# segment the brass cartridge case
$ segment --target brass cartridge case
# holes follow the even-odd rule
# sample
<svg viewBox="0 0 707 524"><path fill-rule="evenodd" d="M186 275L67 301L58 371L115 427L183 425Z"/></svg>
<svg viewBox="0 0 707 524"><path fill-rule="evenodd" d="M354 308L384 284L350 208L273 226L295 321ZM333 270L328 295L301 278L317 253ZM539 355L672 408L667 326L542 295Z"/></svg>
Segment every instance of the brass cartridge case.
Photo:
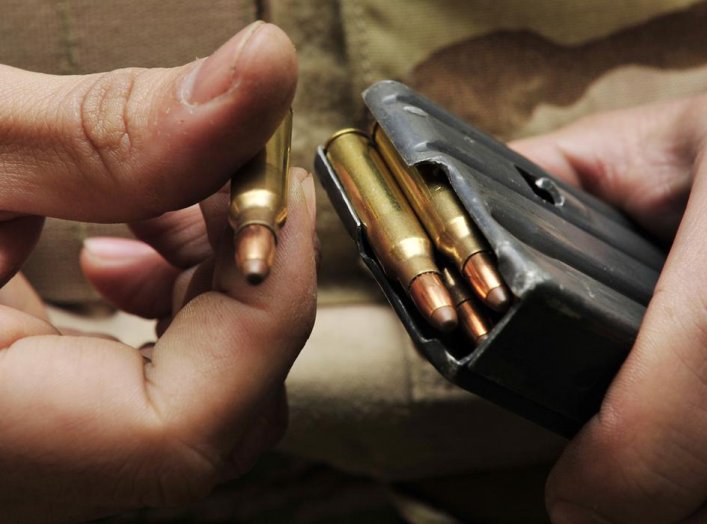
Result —
<svg viewBox="0 0 707 524"><path fill-rule="evenodd" d="M482 235L468 217L466 212L445 179L433 172L407 166L393 145L376 122L373 131L373 140L382 157L399 184L437 249L451 260L459 271L465 275L481 299L494 309L504 310L511 297L489 255L489 248Z"/></svg>
<svg viewBox="0 0 707 524"><path fill-rule="evenodd" d="M289 186L289 163L292 128L292 110L290 109L283 120L262 150L232 177L230 202L228 220L234 232L235 258L236 264L240 270L251 283L260 283L268 274L273 262L278 231L287 218L287 197Z"/></svg>
<svg viewBox="0 0 707 524"><path fill-rule="evenodd" d="M387 275L399 282L410 295L421 312L432 325L446 331L454 327L456 323L456 316L449 296L440 279L439 271L433 259L431 243L385 164L366 133L355 129L344 129L332 136L325 147L327 156L338 176L354 209L365 227L367 239ZM415 282L422 274L426 277Z"/></svg>
<svg viewBox="0 0 707 524"><path fill-rule="evenodd" d="M249 225L259 224L268 228L276 235L277 229L284 224L287 214L287 203L289 162L292 130L292 111L289 110L283 121L261 151L233 176L231 182L231 195L229 211L229 222L235 233Z"/></svg>
<svg viewBox="0 0 707 524"><path fill-rule="evenodd" d="M407 167L390 141L380 127L376 123L373 133L373 141L417 214L438 250L451 259L460 271L469 256L488 249L482 238L468 218L464 210L446 181L430 173L424 172L415 167Z"/></svg>

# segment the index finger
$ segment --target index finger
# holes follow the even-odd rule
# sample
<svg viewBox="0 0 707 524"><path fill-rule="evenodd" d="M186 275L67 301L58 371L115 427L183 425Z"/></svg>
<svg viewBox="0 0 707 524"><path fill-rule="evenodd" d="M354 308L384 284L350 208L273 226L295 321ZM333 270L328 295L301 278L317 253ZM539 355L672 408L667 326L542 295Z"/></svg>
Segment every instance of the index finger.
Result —
<svg viewBox="0 0 707 524"><path fill-rule="evenodd" d="M269 278L259 286L251 286L222 269L217 284L224 293L210 292L201 294L185 305L155 347L151 363L145 371L153 402L165 421L196 446L219 450L233 444L233 432L282 382L312 328L316 297L314 215L314 185L309 174L300 181L295 175L290 194L288 221L281 231L272 272ZM233 258L224 252L222 256L231 266Z"/></svg>
<svg viewBox="0 0 707 524"><path fill-rule="evenodd" d="M707 97L703 96L659 103L586 117L562 129L546 135L515 141L509 145L528 157L556 176L581 187L624 211L650 232L668 241L674 235L683 213L693 178L693 165L707 130L704 115L707 104Z"/></svg>

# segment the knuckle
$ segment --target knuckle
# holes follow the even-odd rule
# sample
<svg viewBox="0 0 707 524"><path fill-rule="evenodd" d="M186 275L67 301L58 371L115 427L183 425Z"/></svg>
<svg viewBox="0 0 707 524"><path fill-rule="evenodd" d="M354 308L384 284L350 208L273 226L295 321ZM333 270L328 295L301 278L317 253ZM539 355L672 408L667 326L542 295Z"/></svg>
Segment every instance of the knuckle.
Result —
<svg viewBox="0 0 707 524"><path fill-rule="evenodd" d="M136 80L142 70L136 69L124 69L98 75L93 81L83 95L80 105L79 117L82 132L87 144L110 172L112 168L118 166L129 158L132 147L131 123L129 110Z"/></svg>
<svg viewBox="0 0 707 524"><path fill-rule="evenodd" d="M621 161L614 159L609 160L601 155L596 155L593 160L593 164L590 170L585 173L585 182L589 190L600 195L611 195L615 194L626 170L626 166Z"/></svg>
<svg viewBox="0 0 707 524"><path fill-rule="evenodd" d="M145 168L140 163L142 146L149 117L145 90L137 88L141 77L147 70L139 68L128 68L91 76L74 95L75 141L70 149L79 152L79 165L82 172L93 179L92 183L96 183L96 175L100 175L103 189L114 197L129 199L139 218L156 215L164 211L157 203L162 189L158 184L157 177L137 176Z"/></svg>
<svg viewBox="0 0 707 524"><path fill-rule="evenodd" d="M583 188L594 194L614 201L631 172L631 168L634 163L637 138L629 133L625 133L609 147L604 147L600 153L598 149L589 150L586 148L587 138L583 138L582 148L585 152L574 159L577 168L580 173L581 184ZM619 113L615 112L610 112L584 116L569 126L569 129L580 131L580 136L597 136L597 130L621 128Z"/></svg>

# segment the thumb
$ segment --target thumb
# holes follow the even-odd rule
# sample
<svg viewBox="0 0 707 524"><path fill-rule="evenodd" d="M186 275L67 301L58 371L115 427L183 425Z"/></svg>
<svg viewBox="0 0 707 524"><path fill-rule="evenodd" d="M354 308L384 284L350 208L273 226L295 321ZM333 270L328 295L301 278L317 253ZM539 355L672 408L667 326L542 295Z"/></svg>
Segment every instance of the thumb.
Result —
<svg viewBox="0 0 707 524"><path fill-rule="evenodd" d="M296 84L296 59L293 46L285 34L273 25L257 22L244 29L206 59L173 69L124 69L102 74L64 77L44 75L0 65L0 171L0 211L100 222L134 221L191 204L216 191L242 163L251 158L273 132L290 104Z"/></svg>

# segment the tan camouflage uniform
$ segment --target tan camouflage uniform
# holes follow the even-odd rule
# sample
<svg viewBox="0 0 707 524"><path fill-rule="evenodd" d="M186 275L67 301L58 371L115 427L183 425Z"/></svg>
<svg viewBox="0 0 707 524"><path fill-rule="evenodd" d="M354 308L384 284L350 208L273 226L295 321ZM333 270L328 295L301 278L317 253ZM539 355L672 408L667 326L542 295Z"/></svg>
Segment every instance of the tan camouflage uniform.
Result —
<svg viewBox="0 0 707 524"><path fill-rule="evenodd" d="M402 80L484 129L505 140L548 131L588 113L704 91L707 87L707 2L695 0L353 0L312 2L305 0L123 0L111 2L86 0L4 0L0 26L0 62L50 73L87 73L125 66L172 66L209 53L236 31L262 13L286 30L297 45L300 59L300 81L295 103L294 163L310 168L314 149L335 129L364 122L366 116L358 93L370 83L387 77ZM432 506L443 507L464 520L474 522L543 522L542 479L563 441L444 382L416 353L362 268L323 192L319 195L319 229L323 254L318 322L313 335L288 380L292 423L281 449L295 455L389 482L394 499L409 520L443 522ZM98 298L82 279L76 261L82 238L98 234L128 234L125 227L75 224L50 219L40 245L24 269L46 299L69 306L95 304Z"/></svg>

